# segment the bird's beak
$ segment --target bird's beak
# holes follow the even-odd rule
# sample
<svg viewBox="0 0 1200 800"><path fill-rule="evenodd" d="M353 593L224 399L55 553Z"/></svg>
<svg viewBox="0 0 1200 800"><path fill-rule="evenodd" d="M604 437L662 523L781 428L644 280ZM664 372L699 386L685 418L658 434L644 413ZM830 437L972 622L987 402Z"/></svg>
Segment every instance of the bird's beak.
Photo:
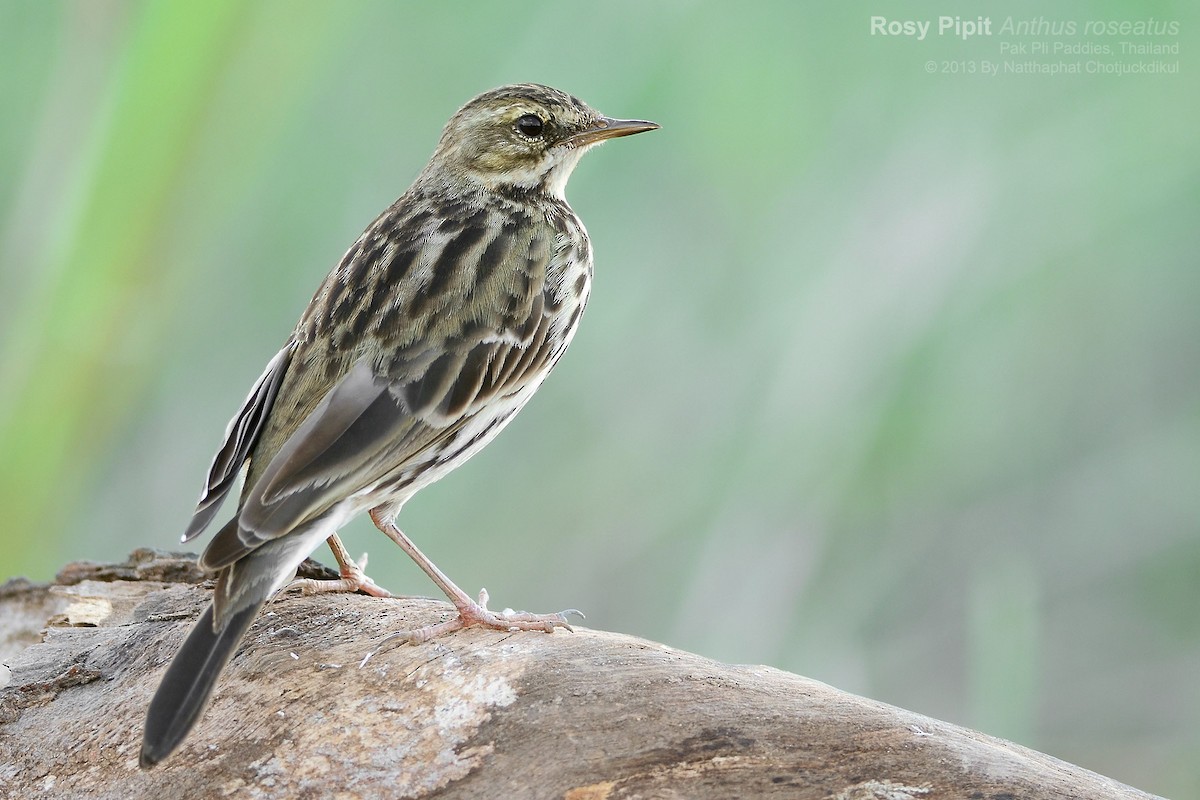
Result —
<svg viewBox="0 0 1200 800"><path fill-rule="evenodd" d="M622 120L605 117L601 117L593 126L571 136L567 141L573 146L590 145L607 139L631 135L660 128L657 123L640 120Z"/></svg>

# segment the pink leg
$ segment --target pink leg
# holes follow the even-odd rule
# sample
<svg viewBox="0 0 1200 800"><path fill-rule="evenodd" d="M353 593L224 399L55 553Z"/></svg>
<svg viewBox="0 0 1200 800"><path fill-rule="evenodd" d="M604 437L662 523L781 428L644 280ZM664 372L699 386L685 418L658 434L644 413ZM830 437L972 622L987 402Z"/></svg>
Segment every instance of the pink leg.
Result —
<svg viewBox="0 0 1200 800"><path fill-rule="evenodd" d="M417 548L413 542L396 526L381 506L370 511L370 518L380 530L397 544L434 582L446 595L458 610L458 617L442 623L394 634L416 643L427 641L441 635L470 626L479 626L508 631L515 630L536 630L550 633L556 628L572 629L565 618L569 614L583 615L576 610L570 609L554 614L532 614L524 612L492 612L486 608L488 597L486 590L481 590L478 601L472 600Z"/></svg>
<svg viewBox="0 0 1200 800"><path fill-rule="evenodd" d="M338 536L334 533L326 540L338 563L341 578L334 580L296 579L287 588L297 588L306 594L337 592L362 592L375 597L393 597L391 593L379 586L365 574L367 555L363 555L360 565L353 560Z"/></svg>

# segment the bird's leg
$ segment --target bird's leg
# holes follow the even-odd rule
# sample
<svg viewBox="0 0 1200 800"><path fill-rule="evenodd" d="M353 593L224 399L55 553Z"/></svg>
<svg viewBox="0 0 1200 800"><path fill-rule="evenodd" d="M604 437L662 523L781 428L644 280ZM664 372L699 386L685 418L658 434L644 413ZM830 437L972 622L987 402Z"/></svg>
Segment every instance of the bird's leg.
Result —
<svg viewBox="0 0 1200 800"><path fill-rule="evenodd" d="M445 594L457 609L458 615L455 619L425 627L396 633L391 636L405 638L414 643L424 642L450 632L471 626L481 626L501 630L537 630L549 633L558 628L572 629L566 618L569 613L583 617L582 613L574 609L552 614L534 614L523 612L493 612L487 609L488 593L482 589L477 601L472 599L456 585L429 559L417 547L395 524L382 506L370 510L370 517L379 530L393 540L433 581Z"/></svg>
<svg viewBox="0 0 1200 800"><path fill-rule="evenodd" d="M299 589L306 594L337 592L362 592L375 597L393 597L389 591L379 586L365 574L368 555L364 554L358 563L354 561L335 532L326 540L339 566L340 578L332 580L296 579L287 587Z"/></svg>

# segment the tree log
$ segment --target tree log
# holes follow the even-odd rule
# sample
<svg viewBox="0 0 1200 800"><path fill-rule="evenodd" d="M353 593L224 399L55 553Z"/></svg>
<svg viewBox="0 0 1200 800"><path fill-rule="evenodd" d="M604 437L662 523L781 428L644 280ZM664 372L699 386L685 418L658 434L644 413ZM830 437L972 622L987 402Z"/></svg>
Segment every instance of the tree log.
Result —
<svg viewBox="0 0 1200 800"><path fill-rule="evenodd" d="M837 798L841 800L931 800L935 798L1150 798L1147 794L1027 748L848 693L771 667L727 665L634 637L586 629L548 634L465 630L419 646L385 639L390 632L436 622L451 613L446 602L343 595L305 596L285 592L259 617L217 686L211 707L179 752L149 772L137 767L144 713L162 672L211 592L189 556L142 550L120 565L72 564L49 587L14 580L0 588L0 676L0 795L12 798L423 798L562 798L566 800L633 798Z"/></svg>

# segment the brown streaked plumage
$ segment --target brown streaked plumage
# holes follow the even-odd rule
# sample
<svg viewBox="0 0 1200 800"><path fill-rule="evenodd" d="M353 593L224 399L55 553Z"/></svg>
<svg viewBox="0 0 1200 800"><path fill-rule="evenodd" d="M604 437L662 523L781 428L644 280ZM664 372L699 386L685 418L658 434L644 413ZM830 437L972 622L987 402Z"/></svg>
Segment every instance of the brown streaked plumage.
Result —
<svg viewBox="0 0 1200 800"><path fill-rule="evenodd" d="M365 512L421 566L454 603L460 615L451 621L409 633L417 641L467 625L546 631L567 626L564 615L496 614L468 598L395 527L394 518L411 495L445 475L488 443L529 399L569 345L588 297L592 268L592 248L582 224L564 200L564 185L583 152L598 141L655 129L655 123L608 119L570 95L542 85L522 84L495 89L471 100L451 118L428 165L404 194L366 229L319 288L284 347L273 358L229 426L184 541L197 537L210 524L240 473L246 473L238 510L207 546L199 563L218 577L212 605L197 623L166 672L148 712L140 764L149 768L174 752L200 717L220 672L266 600L293 578L297 565L326 539L343 569L337 588L388 596L349 559L335 533L348 519Z"/></svg>

